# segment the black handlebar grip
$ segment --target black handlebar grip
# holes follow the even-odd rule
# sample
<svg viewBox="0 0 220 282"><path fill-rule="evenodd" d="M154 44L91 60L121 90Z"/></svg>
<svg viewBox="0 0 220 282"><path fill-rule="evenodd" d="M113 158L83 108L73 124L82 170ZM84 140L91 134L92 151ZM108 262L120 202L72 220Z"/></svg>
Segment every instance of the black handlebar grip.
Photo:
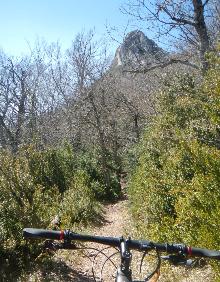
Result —
<svg viewBox="0 0 220 282"><path fill-rule="evenodd" d="M24 228L26 229L23 229L23 236L25 239L32 238L50 239L53 240L60 240L64 239L64 232L62 231L47 230L43 229L28 228Z"/></svg>
<svg viewBox="0 0 220 282"><path fill-rule="evenodd" d="M196 248L192 247L187 248L189 249L188 254L193 255L191 256L205 257L213 259L220 260L220 251L211 250L205 249Z"/></svg>

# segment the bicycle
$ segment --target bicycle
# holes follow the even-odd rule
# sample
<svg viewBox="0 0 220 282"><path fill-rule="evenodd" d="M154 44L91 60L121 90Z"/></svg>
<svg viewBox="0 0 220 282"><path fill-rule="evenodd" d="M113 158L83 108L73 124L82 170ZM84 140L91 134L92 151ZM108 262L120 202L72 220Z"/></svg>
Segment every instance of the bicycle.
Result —
<svg viewBox="0 0 220 282"><path fill-rule="evenodd" d="M132 271L130 266L131 264L132 255L131 250L136 250L143 253L140 268L140 270L145 256L151 251L155 251L157 260L156 266L153 270L143 281L150 281L150 280L157 281L160 274L161 258L168 261L175 265L192 265L196 262L191 258L208 258L218 260L220 260L220 251L217 251L205 249L190 247L183 244L179 244L157 243L150 241L133 240L130 238L126 239L122 237L114 238L116 237L108 237L88 235L79 234L66 230L57 231L51 230L28 228L23 229L23 237L26 239L33 239L35 238L48 239L45 244L45 248L54 250L61 249L75 250L83 248L76 246L75 242L92 242L116 248L120 255L120 265L117 270L116 275L115 282L142 282L142 281L132 280ZM165 256L161 256L161 251L170 255ZM110 261L114 264L111 260L111 257L107 257L105 262ZM92 270L94 282L96 280L94 270ZM61 244L53 240L62 240ZM98 250L99 253L103 251ZM101 276L101 281L103 281Z"/></svg>

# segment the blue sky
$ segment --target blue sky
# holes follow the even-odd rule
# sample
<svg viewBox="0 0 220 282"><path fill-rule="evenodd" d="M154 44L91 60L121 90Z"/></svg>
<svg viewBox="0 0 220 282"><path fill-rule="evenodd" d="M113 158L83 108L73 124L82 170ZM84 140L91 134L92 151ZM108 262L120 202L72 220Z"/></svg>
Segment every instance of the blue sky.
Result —
<svg viewBox="0 0 220 282"><path fill-rule="evenodd" d="M88 30L95 27L97 38L106 33L106 23L123 29L127 22L127 17L119 11L120 6L126 1L124 0L0 0L1 7L0 26L0 46L7 54L17 56L28 53L28 41L32 47L37 38L43 38L48 42L53 42L59 40L63 48L64 49L68 48L77 33L83 30ZM112 43L113 48L117 45Z"/></svg>

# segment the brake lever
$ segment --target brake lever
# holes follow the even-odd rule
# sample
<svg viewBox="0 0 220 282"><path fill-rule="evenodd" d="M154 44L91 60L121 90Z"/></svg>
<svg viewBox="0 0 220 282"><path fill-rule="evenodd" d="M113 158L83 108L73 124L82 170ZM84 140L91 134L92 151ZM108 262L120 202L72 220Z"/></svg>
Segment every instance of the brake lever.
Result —
<svg viewBox="0 0 220 282"><path fill-rule="evenodd" d="M60 242L56 242L52 240L45 240L43 247L44 250L46 251L50 251L55 252L56 250L63 249L70 249L75 250L73 249L78 249L78 247L74 244L68 241L65 241L61 243Z"/></svg>
<svg viewBox="0 0 220 282"><path fill-rule="evenodd" d="M49 255L50 256L54 256L55 252L60 249L68 249L75 250L80 248L75 245L76 244L69 242L71 241L58 242L51 240L45 240L42 245L42 251L35 259L35 261L38 261L43 259Z"/></svg>
<svg viewBox="0 0 220 282"><path fill-rule="evenodd" d="M181 255L175 255L161 256L161 259L169 261L170 263L176 266L181 265L179 266L183 265L182 266L192 267L196 264L196 260L188 259L183 255L179 254Z"/></svg>

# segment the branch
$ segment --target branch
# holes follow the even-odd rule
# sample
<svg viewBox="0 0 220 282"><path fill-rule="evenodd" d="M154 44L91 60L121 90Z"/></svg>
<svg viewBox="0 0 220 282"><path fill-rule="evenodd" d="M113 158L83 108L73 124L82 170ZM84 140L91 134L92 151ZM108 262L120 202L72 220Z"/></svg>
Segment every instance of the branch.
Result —
<svg viewBox="0 0 220 282"><path fill-rule="evenodd" d="M11 131L10 130L6 125L2 116L0 116L0 127L1 125L3 129L4 128L7 135L11 142L14 142L15 141Z"/></svg>
<svg viewBox="0 0 220 282"><path fill-rule="evenodd" d="M208 4L209 0L206 0L202 6L203 8Z"/></svg>
<svg viewBox="0 0 220 282"><path fill-rule="evenodd" d="M161 7L161 8L171 19L172 20L178 23L178 24L189 25L195 26L195 23L192 21L182 18L178 18L170 13L168 9L165 7Z"/></svg>
<svg viewBox="0 0 220 282"><path fill-rule="evenodd" d="M177 25L190 25L195 26L195 23L192 21L185 19L178 18L171 14L167 8L161 5L158 7L158 11L156 13L154 12L150 9L148 7L145 3L145 1L142 1L142 5L155 19L164 24L171 25L175 24L172 22L168 22L160 18L159 13L161 10L165 12L170 18L171 20L176 22Z"/></svg>
<svg viewBox="0 0 220 282"><path fill-rule="evenodd" d="M199 48L199 45L197 41L196 43L196 39L194 34L185 26L184 27L182 26L181 25L180 29L183 34L184 35L180 35L181 38L185 40L184 41L186 40L191 44L194 46L196 46L196 48Z"/></svg>

